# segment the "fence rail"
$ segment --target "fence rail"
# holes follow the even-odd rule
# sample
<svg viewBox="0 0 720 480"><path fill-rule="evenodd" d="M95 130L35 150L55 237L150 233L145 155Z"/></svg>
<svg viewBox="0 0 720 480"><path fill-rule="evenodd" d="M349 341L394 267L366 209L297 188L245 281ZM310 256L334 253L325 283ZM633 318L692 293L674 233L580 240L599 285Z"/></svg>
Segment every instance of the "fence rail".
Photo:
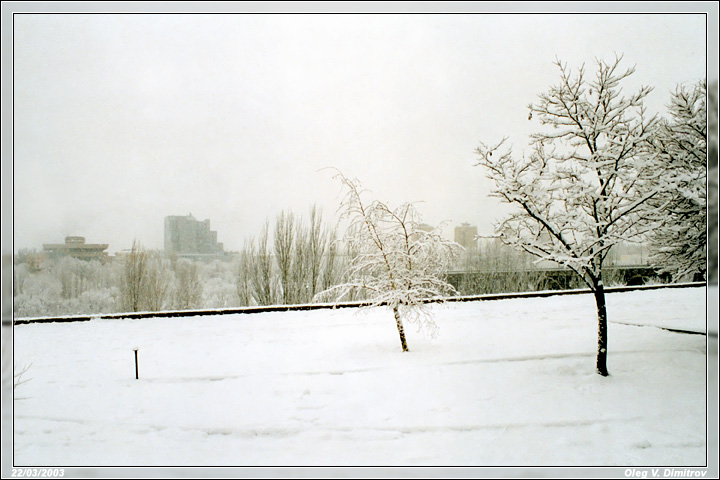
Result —
<svg viewBox="0 0 720 480"><path fill-rule="evenodd" d="M13 320L12 324L16 326L37 323L64 323L89 321L95 319L131 319L222 315L312 310L344 308L356 308L371 305L369 301L357 301L355 302L326 303L295 305L281 305L212 309L182 310L151 312L136 312L80 315L45 317L19 318ZM575 289L571 290L552 290L527 292L456 296L432 300L427 303L448 302L487 301L509 299L547 297L552 296L586 294L592 293L590 289ZM707 287L706 282L690 282L686 283L636 286L605 287L605 292L610 293L667 288L678 288ZM11 322L3 319L2 326L10 326Z"/></svg>

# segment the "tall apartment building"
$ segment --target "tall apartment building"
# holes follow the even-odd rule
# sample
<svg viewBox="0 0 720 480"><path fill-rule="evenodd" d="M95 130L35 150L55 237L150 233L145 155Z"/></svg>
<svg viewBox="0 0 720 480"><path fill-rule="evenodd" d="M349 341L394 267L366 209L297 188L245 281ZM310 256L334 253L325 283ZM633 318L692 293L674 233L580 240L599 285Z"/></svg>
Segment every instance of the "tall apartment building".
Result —
<svg viewBox="0 0 720 480"><path fill-rule="evenodd" d="M217 242L217 232L210 230L210 220L198 221L190 213L186 216L169 216L165 217L164 232L164 247L165 253L190 256L195 255L221 255L224 253L223 244Z"/></svg>
<svg viewBox="0 0 720 480"><path fill-rule="evenodd" d="M454 234L454 241L465 248L467 252L468 251L477 249L477 226L472 226L467 223L464 223L460 226L455 227Z"/></svg>

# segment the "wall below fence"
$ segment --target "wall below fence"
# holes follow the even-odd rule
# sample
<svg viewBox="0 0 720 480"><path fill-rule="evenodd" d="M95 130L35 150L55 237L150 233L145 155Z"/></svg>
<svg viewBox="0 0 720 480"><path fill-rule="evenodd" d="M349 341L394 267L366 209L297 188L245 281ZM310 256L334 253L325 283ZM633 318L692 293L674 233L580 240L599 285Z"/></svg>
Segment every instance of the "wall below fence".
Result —
<svg viewBox="0 0 720 480"><path fill-rule="evenodd" d="M236 314L328 309L341 308L356 308L369 305L369 302L342 302L340 303L328 303L293 305L284 305L249 307L216 309L167 311L155 312L139 312L104 314L50 317L18 318L13 321L14 326L36 323L60 323L89 321L93 319L128 319L174 317L202 316ZM588 294L592 292L588 289L574 289L570 290L552 290L511 293L503 293L476 295L466 295L450 297L435 301L453 302L484 301L519 298L547 297L558 295ZM665 288L677 288L706 287L706 282L693 282L689 283L637 286L606 287L606 293ZM10 322L3 319L3 326L9 326Z"/></svg>

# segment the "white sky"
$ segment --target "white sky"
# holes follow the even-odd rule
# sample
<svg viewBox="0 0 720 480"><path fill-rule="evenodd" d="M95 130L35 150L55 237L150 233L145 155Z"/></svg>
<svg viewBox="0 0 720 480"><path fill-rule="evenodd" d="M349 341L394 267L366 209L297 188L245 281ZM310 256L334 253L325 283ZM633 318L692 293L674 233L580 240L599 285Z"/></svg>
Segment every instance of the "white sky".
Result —
<svg viewBox="0 0 720 480"><path fill-rule="evenodd" d="M332 218L340 200L340 185L324 167L335 167L359 179L375 198L394 204L416 200L427 224L449 220L451 227L467 221L487 235L505 208L488 196L490 186L473 153L479 141L494 142L507 135L519 153L537 124L527 120L527 105L557 81L556 56L573 67L624 54L624 65L638 68L626 85L628 93L644 83L656 87L647 104L660 111L677 83L693 83L706 75L706 16L702 14L392 14L311 15L281 14L145 15L15 14L13 26L13 248L42 248L43 243L61 243L67 235L84 235L89 243L110 243L110 253L130 247L134 238L149 248L163 248L163 217L191 213L199 220L208 219L226 250L240 250L246 237L256 235L267 217L272 221L283 208L305 215L313 203L321 207L327 220ZM717 46L717 8L715 4L710 37ZM717 79L717 62L711 63L710 79Z"/></svg>

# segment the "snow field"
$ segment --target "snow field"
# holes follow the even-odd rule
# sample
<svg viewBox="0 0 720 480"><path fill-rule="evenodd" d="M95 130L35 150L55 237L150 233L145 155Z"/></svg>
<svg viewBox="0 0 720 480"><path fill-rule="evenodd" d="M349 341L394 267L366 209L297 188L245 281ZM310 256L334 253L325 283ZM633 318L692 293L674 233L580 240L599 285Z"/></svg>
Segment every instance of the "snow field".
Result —
<svg viewBox="0 0 720 480"><path fill-rule="evenodd" d="M610 378L595 374L596 312L591 294L448 304L432 306L441 335L431 340L406 323L410 351L403 354L391 311L381 308L362 311L348 309L141 320L96 320L78 323L22 325L14 328L15 363L32 363L27 382L16 389L14 407L14 465L20 466L703 466L706 459L706 336L672 333L656 326L705 331L705 288L685 288L608 294ZM133 347L138 349L140 380L135 380Z"/></svg>

